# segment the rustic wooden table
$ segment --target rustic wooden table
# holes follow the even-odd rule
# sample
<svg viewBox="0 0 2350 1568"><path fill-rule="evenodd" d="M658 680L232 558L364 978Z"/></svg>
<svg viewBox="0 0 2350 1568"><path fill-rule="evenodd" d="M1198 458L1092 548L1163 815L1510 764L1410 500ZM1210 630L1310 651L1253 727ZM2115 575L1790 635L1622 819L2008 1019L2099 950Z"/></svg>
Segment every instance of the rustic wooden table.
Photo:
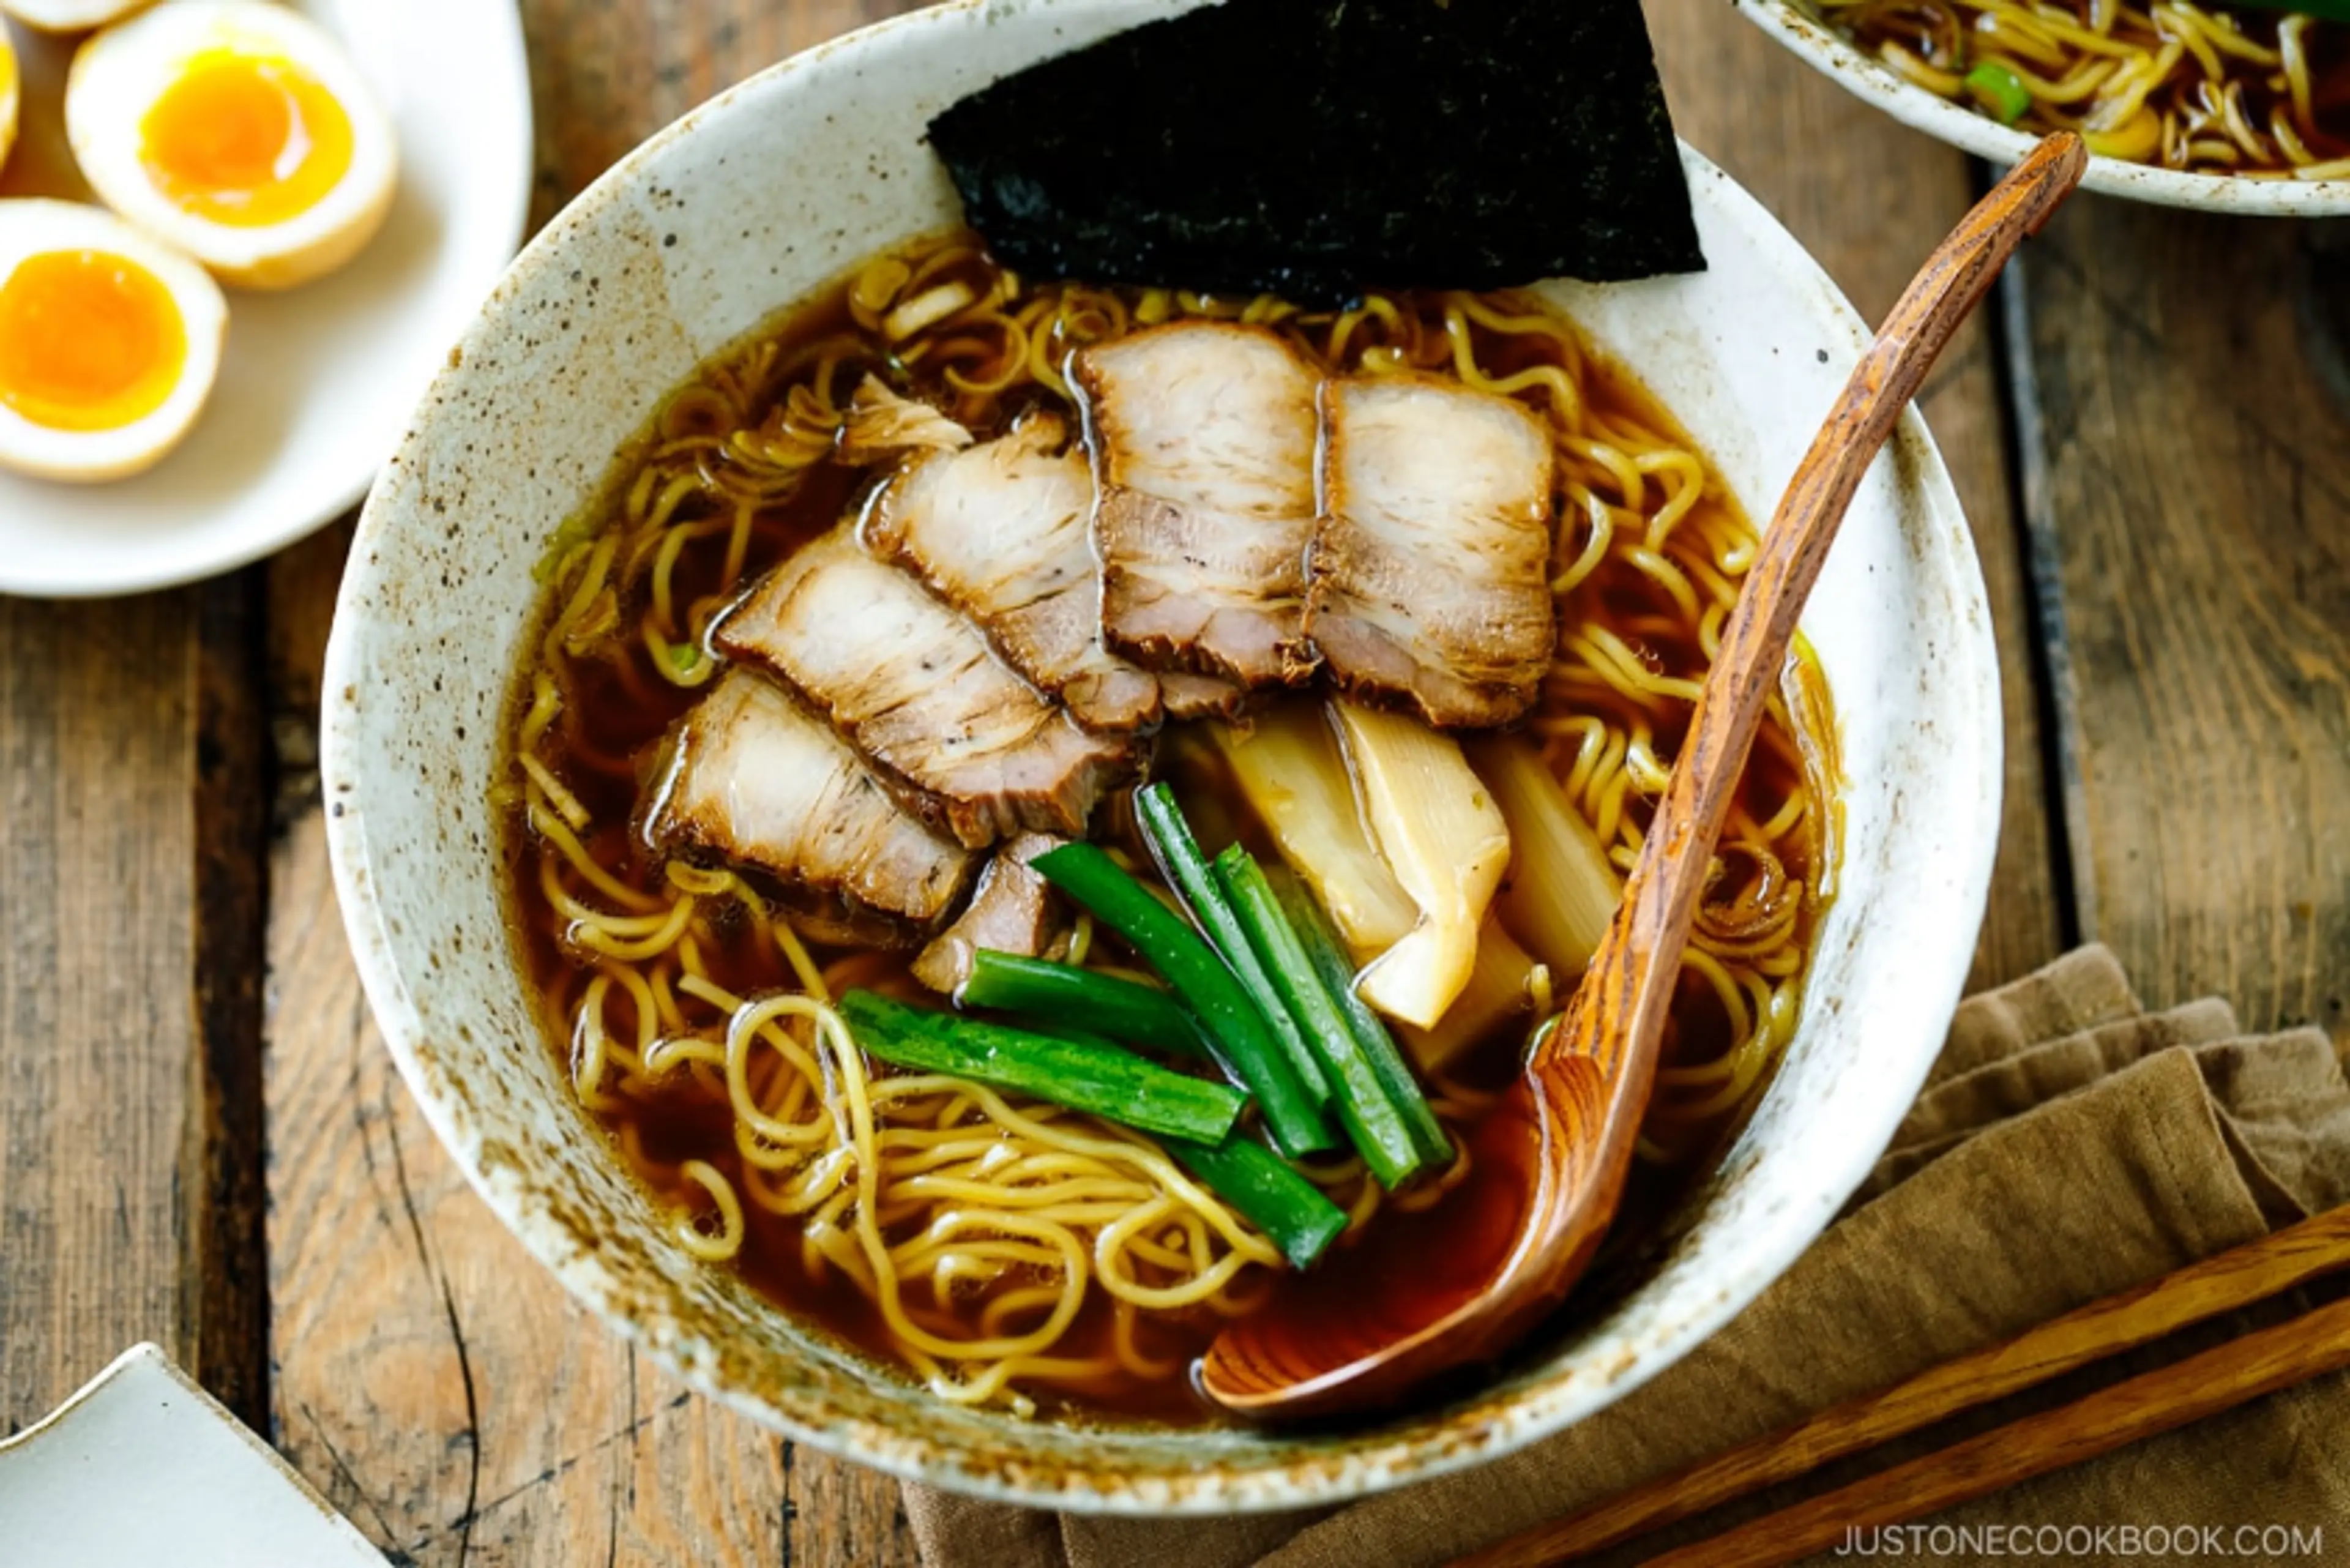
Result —
<svg viewBox="0 0 2350 1568"><path fill-rule="evenodd" d="M158 1340L265 1434L399 1563L765 1561L839 1568L911 1564L914 1553L892 1484L777 1438L684 1392L575 1307L479 1204L432 1138L378 1043L349 962L328 879L313 757L317 682L347 526L232 578L155 597L87 606L0 600L0 1432L21 1428L134 1339ZM2311 1020L2350 1032L2350 234L2344 226L2230 222L2084 198L2063 214L1951 355L1922 400L1974 524L2006 673L2007 792L2001 859L1974 978L1994 983L2091 937L2114 945L2151 1003L2224 992L2251 1029ZM1708 0L1652 0L1651 12L1680 130L1761 195L1874 319L1984 181L1981 169L1862 108ZM887 0L525 0L539 131L538 215L543 219L641 137L731 82L800 47L907 5Z"/></svg>

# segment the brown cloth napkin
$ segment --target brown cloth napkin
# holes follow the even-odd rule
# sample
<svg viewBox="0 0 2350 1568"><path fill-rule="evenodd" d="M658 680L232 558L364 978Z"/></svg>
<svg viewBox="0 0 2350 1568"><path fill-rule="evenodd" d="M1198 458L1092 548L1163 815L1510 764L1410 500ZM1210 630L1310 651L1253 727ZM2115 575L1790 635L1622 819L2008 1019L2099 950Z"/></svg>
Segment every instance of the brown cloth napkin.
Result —
<svg viewBox="0 0 2350 1568"><path fill-rule="evenodd" d="M1789 1272L1724 1331L1640 1390L1567 1431L1492 1465L1333 1511L1168 1521L1054 1516L906 1487L908 1511L928 1568L1428 1568L1715 1453L2350 1199L2350 1090L2342 1053L2318 1030L2245 1038L2223 1002L2143 1012L2112 954L2095 946L1961 1006L1929 1085L1853 1205ZM2125 1528L2277 1526L2324 1532L2315 1562L2350 1558L2350 1373L2323 1378L1935 1517L1931 1524L2109 1527L2106 1540L2074 1532L2068 1563L2139 1562ZM2222 1322L1626 1547L1601 1561L1632 1563L1993 1424L2227 1338L2244 1325ZM2298 1310L2290 1299L2252 1315L2264 1323Z"/></svg>

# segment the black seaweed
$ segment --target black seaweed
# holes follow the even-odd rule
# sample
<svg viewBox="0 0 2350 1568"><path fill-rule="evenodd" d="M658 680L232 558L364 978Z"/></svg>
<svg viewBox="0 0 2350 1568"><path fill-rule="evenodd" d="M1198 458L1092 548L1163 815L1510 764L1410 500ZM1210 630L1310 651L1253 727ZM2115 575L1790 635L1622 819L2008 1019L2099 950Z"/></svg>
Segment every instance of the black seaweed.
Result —
<svg viewBox="0 0 2350 1568"><path fill-rule="evenodd" d="M1232 293L1272 292L1309 306L1340 303L1366 286L1497 288L1562 275L1603 282L1704 269L1685 181L1638 0L1230 0L1146 25L1003 78L941 113L929 130L962 194L969 221L1004 264L1032 275Z"/></svg>

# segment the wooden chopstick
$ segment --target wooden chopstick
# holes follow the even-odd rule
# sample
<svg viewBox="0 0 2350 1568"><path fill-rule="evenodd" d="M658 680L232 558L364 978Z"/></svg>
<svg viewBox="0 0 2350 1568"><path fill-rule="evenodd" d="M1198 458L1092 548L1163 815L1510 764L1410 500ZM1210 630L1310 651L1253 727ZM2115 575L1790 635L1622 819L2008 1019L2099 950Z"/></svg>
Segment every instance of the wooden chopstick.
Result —
<svg viewBox="0 0 2350 1568"><path fill-rule="evenodd" d="M2350 1265L2350 1206L2344 1206L2056 1318L1998 1345L1958 1358L1884 1390L1835 1406L1786 1430L1762 1437L1562 1520L1548 1522L1455 1562L1451 1568L1545 1568L1648 1532L2217 1315L2248 1305ZM1720 1555L1730 1543L1770 1525L1774 1551L1793 1538L1780 1532L1833 1526L1833 1532L1793 1556L1834 1544L1845 1528L1916 1517L2216 1412L2274 1389L2350 1365L2350 1301L2146 1375L1700 1543L1701 1556L1673 1554L1657 1561L1720 1563L1787 1560Z"/></svg>
<svg viewBox="0 0 2350 1568"><path fill-rule="evenodd" d="M2350 1299L2342 1299L2303 1315L1966 1440L1648 1561L1645 1568L1773 1568L1814 1554L1843 1540L1846 1532L1898 1523L1969 1501L2234 1407L2242 1402L2350 1366Z"/></svg>

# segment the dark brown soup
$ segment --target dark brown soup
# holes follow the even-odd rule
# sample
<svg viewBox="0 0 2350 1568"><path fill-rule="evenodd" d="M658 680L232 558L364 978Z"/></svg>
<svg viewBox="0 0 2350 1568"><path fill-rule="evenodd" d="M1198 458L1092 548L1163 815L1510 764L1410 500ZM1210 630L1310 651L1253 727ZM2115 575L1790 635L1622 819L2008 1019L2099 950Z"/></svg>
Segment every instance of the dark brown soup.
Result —
<svg viewBox="0 0 2350 1568"><path fill-rule="evenodd" d="M1036 1102L866 1061L826 1003L854 985L930 1002L894 933L723 863L658 856L638 832L654 754L720 671L704 633L746 586L862 503L888 469L841 461L842 414L868 376L989 438L1035 406L1067 408L1065 356L1145 324L1201 315L1263 324L1333 370L1419 370L1523 400L1552 433L1557 455L1559 647L1539 703L1517 732L1620 872L1634 853L1755 543L1751 526L1669 417L1586 351L1571 325L1529 296L1372 294L1346 313L1301 314L1277 303L1028 283L1000 272L967 235L950 235L878 260L716 362L671 397L618 464L603 501L560 532L546 556L541 635L516 684L508 781L516 929L580 1100L702 1256L949 1397L1106 1418L1201 1421L1189 1368L1221 1324L1263 1300L1282 1266L1271 1246L1140 1136ZM1667 1178L1703 1167L1754 1100L1793 1028L1809 941L1833 867L1832 728L1822 688L1803 665L1759 741L1700 919L1642 1147L1645 1166ZM1545 934L1511 929L1506 891L1469 992L1434 1032L1402 1031L1436 1111L1455 1131L1472 1124L1575 977L1538 961ZM1270 862L1282 853L1208 724L1183 724L1160 735L1156 760L1205 840L1239 836ZM1441 1202L1457 1168L1383 1192L1355 1158L1320 1158L1305 1173L1362 1227ZM1079 919L1069 961L1130 971L1143 967L1112 936ZM1130 844L1129 814L1118 803L1096 815L1096 836Z"/></svg>

